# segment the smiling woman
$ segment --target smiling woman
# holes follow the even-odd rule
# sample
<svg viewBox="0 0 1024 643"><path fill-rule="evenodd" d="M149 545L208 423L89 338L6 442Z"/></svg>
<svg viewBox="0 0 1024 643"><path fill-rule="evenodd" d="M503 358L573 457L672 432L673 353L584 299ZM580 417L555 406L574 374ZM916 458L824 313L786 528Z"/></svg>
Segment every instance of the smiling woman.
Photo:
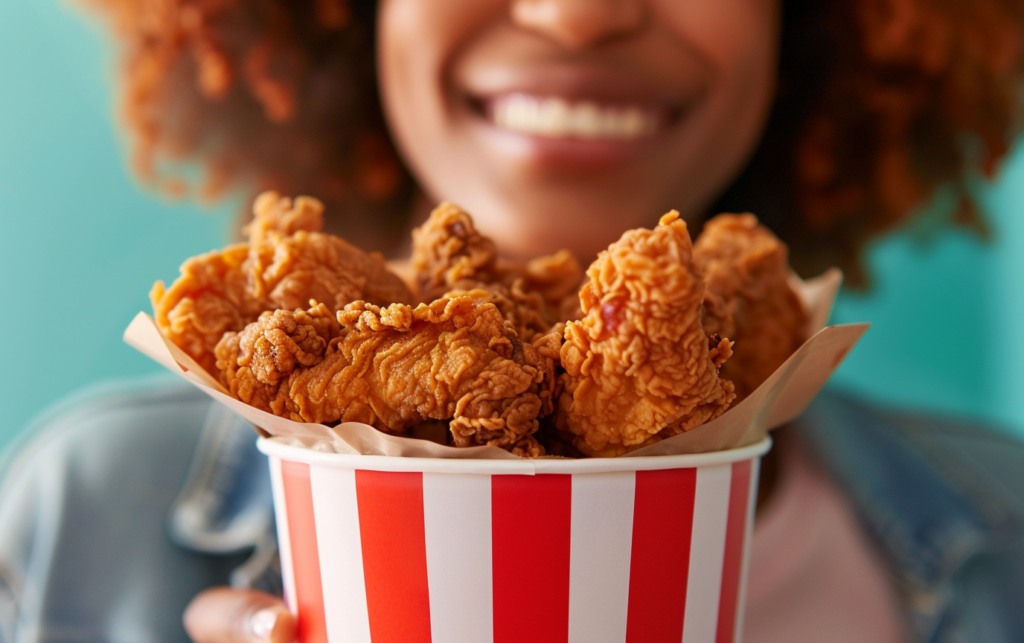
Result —
<svg viewBox="0 0 1024 643"><path fill-rule="evenodd" d="M475 2L472 10L452 11L455 3L394 0L382 4L380 16L380 83L390 123L415 176L430 195L456 200L476 215L482 230L504 241L508 253L524 255L570 247L581 257L592 256L617 236L617 230L651 223L654 215L675 208L694 221L733 177L754 148L768 112L774 83L778 9L773 1L728 0L710 11L696 3L601 2L595 10L586 2Z"/></svg>
<svg viewBox="0 0 1024 643"><path fill-rule="evenodd" d="M1013 0L987 0L969 6L920 0L787 1L735 0L717 3L554 0L431 1L311 0L292 2L86 0L109 14L124 53L123 113L135 136L137 165L144 175L178 191L173 161L198 160L207 166L205 192L233 190L315 194L328 204L329 225L364 246L388 250L422 211L415 194L454 200L476 214L484 231L505 241L505 252L525 254L575 245L584 256L608 244L625 225L651 224L658 214L675 207L693 221L713 208L754 210L791 246L794 265L806 275L840 262L853 283L863 283L861 249L867 241L901 223L941 185L953 184L961 200L955 223L981 226L962 178L977 167L991 174L1016 125L1015 88L1022 71L1018 32L1024 10ZM418 188L393 152L396 144ZM613 212L616 228L601 225Z"/></svg>

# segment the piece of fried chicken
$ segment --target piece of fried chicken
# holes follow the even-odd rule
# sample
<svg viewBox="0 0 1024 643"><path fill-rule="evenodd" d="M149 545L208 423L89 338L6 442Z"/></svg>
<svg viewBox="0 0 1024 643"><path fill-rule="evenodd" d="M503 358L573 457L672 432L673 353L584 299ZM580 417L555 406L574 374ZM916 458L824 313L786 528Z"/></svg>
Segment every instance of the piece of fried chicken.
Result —
<svg viewBox="0 0 1024 643"><path fill-rule="evenodd" d="M708 221L694 245L693 259L703 275L707 287L704 305L704 328L708 333L730 338L734 343L734 355L722 369L722 376L734 382L738 401L744 399L766 380L806 340L808 316L798 296L789 283L791 273L786 246L751 214L721 214Z"/></svg>
<svg viewBox="0 0 1024 643"><path fill-rule="evenodd" d="M562 303L568 295L575 295L582 278L582 271L574 256L566 250L520 263L499 260L495 242L477 230L470 215L453 204L443 203L435 209L425 223L413 231L412 269L414 274L413 279L420 301L430 301L447 293L481 289L489 291L503 315L512 322L522 340L528 341L548 331L561 320Z"/></svg>
<svg viewBox="0 0 1024 643"><path fill-rule="evenodd" d="M705 286L692 260L692 246L686 225L675 211L664 216L654 230L641 229L628 231L597 258L587 271L589 281L580 292L583 319L566 323L561 354L563 392L559 396L556 420L559 429L573 434L575 446L586 455L618 456L650 443L693 428L723 414L735 397L732 384L719 376L719 368L730 354L730 341L717 338L710 340L700 320Z"/></svg>
<svg viewBox="0 0 1024 643"><path fill-rule="evenodd" d="M279 310L265 313L239 333L227 333L215 349L223 383L235 397L249 404L295 421L326 423L341 421L363 422L389 433L400 433L425 420L448 420L455 446L489 445L504 448L524 457L544 454L534 436L540 415L550 414L553 408L554 365L559 337L552 334L532 344L520 341L514 329L497 308L490 293L478 290L455 294L415 307L400 303L383 308L363 301L350 304L336 314L321 303L306 311Z"/></svg>
<svg viewBox="0 0 1024 643"><path fill-rule="evenodd" d="M496 243L477 230L470 215L454 204L446 202L436 207L425 222L412 231L412 265L417 292L422 299L442 294L456 284L468 281L487 283L499 281L497 266L498 260Z"/></svg>
<svg viewBox="0 0 1024 643"><path fill-rule="evenodd" d="M247 229L249 241L187 260L182 266L180 276L167 288L158 281L150 293L156 322L166 336L211 373L216 373L214 349L225 332L240 330L266 310L305 308L312 299L323 303L333 310L339 310L351 301L364 300L383 305L412 301L413 295L399 278L388 271L380 253L366 253L337 237L320 232L323 225L323 204L311 197L299 197L293 201L268 191L254 201L254 220Z"/></svg>

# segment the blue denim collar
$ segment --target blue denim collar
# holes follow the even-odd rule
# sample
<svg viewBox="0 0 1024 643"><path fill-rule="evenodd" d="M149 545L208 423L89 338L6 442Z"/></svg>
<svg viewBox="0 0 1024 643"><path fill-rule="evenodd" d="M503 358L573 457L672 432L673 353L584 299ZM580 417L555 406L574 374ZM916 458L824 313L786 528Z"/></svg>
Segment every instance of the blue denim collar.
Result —
<svg viewBox="0 0 1024 643"><path fill-rule="evenodd" d="M256 435L251 426L225 406L213 402L208 411L202 433L194 454L188 476L169 512L168 525L170 537L179 545L197 551L214 554L231 554L258 546L273 530L273 514L266 458L255 448Z"/></svg>
<svg viewBox="0 0 1024 643"><path fill-rule="evenodd" d="M795 425L800 436L853 505L863 525L894 574L897 586L904 596L913 627L924 640L938 640L940 632L952 621L949 612L953 577L974 555L1003 549L1024 536L1024 510L972 462L939 438L946 431L965 431L949 421L879 412L842 395L826 392L820 395Z"/></svg>
<svg viewBox="0 0 1024 643"><path fill-rule="evenodd" d="M266 457L256 449L254 432L251 426L227 408L214 402L209 409L185 485L179 493L168 514L168 529L171 539L181 547L209 554L220 555L252 551L247 561L231 573L231 586L257 589L281 596L281 576L273 516L272 497Z"/></svg>

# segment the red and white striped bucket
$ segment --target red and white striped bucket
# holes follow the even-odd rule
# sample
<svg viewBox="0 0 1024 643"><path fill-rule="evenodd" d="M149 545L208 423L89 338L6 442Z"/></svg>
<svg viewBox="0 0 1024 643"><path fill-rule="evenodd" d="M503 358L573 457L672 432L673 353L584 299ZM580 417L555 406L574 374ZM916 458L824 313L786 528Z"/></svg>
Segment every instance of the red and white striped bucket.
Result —
<svg viewBox="0 0 1024 643"><path fill-rule="evenodd" d="M579 460L461 460L332 454L261 439L259 448L270 457L286 602L298 616L301 643L603 643L734 643L741 637L745 578L760 458L771 447L768 439L749 447L710 454Z"/></svg>

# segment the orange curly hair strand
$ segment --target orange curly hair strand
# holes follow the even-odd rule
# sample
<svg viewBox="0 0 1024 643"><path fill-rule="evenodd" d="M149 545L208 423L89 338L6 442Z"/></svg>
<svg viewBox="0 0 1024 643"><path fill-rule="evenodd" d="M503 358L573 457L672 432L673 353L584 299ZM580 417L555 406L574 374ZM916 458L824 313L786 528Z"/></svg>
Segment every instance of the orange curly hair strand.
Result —
<svg viewBox="0 0 1024 643"><path fill-rule="evenodd" d="M967 3L950 0L834 0L830 2L797 1L785 2L778 99L762 146L745 173L717 205L722 209L755 210L791 245L794 264L805 275L839 263L854 285L864 285L868 279L862 268L862 250L869 241L909 220L941 186L952 185L961 201L952 223L985 231L984 223L975 209L965 182L973 172L993 177L999 160L1005 156L1019 126L1019 95L1022 70L1022 3L1008 0L977 0Z"/></svg>
<svg viewBox="0 0 1024 643"><path fill-rule="evenodd" d="M108 17L121 53L120 113L131 134L133 166L143 179L173 193L191 191L211 200L231 189L252 193L270 188L287 193L316 194L342 213L346 230L376 227L380 210L392 211L409 194L409 181L389 141L377 97L374 56L372 3L355 4L340 0L82 0ZM203 168L203 183L190 187L180 178L188 162L199 162Z"/></svg>

